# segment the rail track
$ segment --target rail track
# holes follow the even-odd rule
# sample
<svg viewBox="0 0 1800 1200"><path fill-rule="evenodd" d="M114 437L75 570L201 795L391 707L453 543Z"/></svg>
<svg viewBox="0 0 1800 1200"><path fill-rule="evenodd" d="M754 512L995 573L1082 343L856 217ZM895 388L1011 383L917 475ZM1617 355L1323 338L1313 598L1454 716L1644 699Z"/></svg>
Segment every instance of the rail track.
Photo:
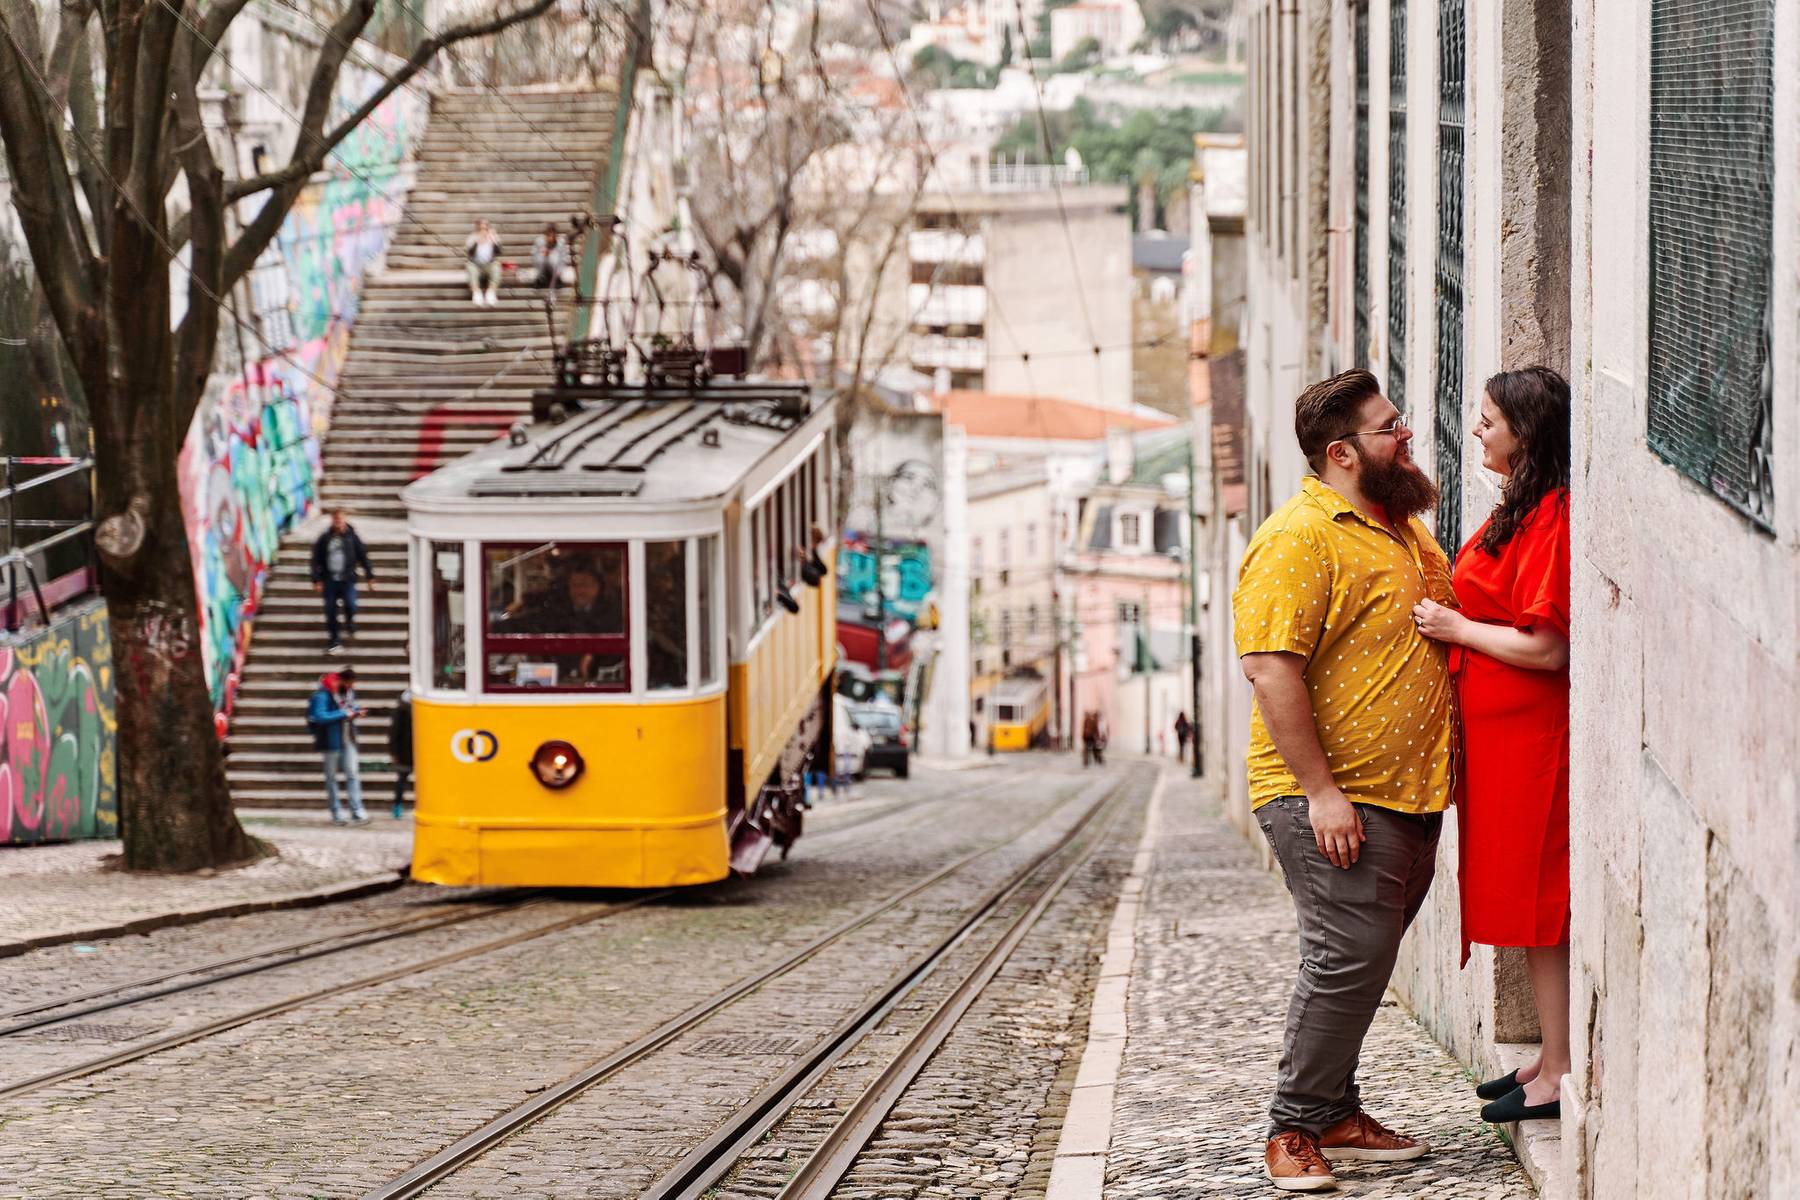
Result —
<svg viewBox="0 0 1800 1200"><path fill-rule="evenodd" d="M812 1177L836 1180L879 1125L880 1119L1061 890L1100 845L1136 776L1130 776L1102 790L1063 835L965 911L954 927L822 1038L792 1067L679 1162L645 1195L662 1198L702 1196L816 1083L819 1077L924 981L938 974L951 956L1032 883L1064 860L1068 861L1022 913L1009 919L983 960L959 982L950 1000L939 1006L926 1027L840 1127ZM362 1200L398 1200L419 1195L591 1089L695 1030L702 1022L848 938L898 906L976 862L1027 837L1032 826L957 859L832 928L765 969L716 992L656 1028L474 1130L402 1174L365 1193ZM1065 799L1057 808L1093 795L1091 789Z"/></svg>
<svg viewBox="0 0 1800 1200"><path fill-rule="evenodd" d="M546 904L555 898L547 889L529 889L470 912L415 914L350 930L214 960L83 993L39 1002L1 1014L0 1018L26 1018L0 1028L0 1038L43 1029L86 1016L125 1009L174 995L203 990L235 980L452 926L466 924ZM0 1099L25 1095L56 1084L109 1070L302 1006L429 971L605 919L670 897L677 889L663 889L597 905L595 909L442 954L365 975L240 1011L105 1055L11 1082L0 1081ZM814 835L810 844L829 843L841 835L896 814L916 810L918 801L901 801L852 817ZM927 804L967 800L999 787L1020 782L1016 775L929 800Z"/></svg>

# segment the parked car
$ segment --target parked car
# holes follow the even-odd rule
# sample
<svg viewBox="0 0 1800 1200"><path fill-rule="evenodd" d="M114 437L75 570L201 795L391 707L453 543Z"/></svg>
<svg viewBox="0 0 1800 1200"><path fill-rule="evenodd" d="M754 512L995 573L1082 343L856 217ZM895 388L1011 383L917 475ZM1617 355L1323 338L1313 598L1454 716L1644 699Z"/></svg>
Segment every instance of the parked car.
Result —
<svg viewBox="0 0 1800 1200"><path fill-rule="evenodd" d="M837 775L860 779L867 774L867 756L872 740L870 734L858 725L852 715L852 704L846 697L834 695L833 745L834 761L831 768Z"/></svg>
<svg viewBox="0 0 1800 1200"><path fill-rule="evenodd" d="M877 701L851 706L852 721L872 739L865 757L866 770L890 769L897 778L905 779L909 776L910 736L898 708L892 704Z"/></svg>

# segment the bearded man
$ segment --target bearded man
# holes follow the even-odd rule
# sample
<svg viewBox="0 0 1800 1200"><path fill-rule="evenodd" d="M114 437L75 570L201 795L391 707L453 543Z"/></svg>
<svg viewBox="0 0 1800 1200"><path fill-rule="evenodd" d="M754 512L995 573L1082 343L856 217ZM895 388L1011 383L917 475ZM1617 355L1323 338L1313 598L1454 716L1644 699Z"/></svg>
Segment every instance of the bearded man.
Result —
<svg viewBox="0 0 1800 1200"><path fill-rule="evenodd" d="M1363 1110L1356 1075L1362 1044L1387 986L1402 936L1421 906L1433 877L1442 812L1451 799L1454 728L1451 684L1442 647L1415 629L1411 607L1426 598L1453 607L1449 562L1417 515L1435 506L1439 490L1410 460L1411 430L1371 373L1355 369L1315 384L1298 399L1294 430L1315 477L1263 523L1248 546L1233 599L1236 647L1256 697L1247 767L1252 806L1293 895L1303 954L1288 1013L1265 1153L1265 1173L1283 1191L1318 1191L1336 1186L1329 1159L1402 1161L1426 1154L1423 1142L1391 1132Z"/></svg>

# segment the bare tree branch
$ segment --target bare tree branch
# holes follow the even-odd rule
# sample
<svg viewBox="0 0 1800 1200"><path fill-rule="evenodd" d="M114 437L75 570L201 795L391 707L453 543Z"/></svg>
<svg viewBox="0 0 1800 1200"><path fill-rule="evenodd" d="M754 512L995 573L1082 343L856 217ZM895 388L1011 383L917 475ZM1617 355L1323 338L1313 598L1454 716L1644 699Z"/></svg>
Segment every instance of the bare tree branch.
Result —
<svg viewBox="0 0 1800 1200"><path fill-rule="evenodd" d="M314 122L310 95L301 138L311 129L313 145L303 154L297 145L294 156L286 167L244 180L231 182L227 187L227 201L234 201L307 178L322 167L327 156L390 96L422 71L439 52L460 42L489 36L547 13L558 0L535 0L525 7L484 22L470 22L439 33L421 43L405 63L357 108L329 132L321 134L325 113L319 112ZM348 13L328 36L335 46L339 65L348 50L348 39L337 32L349 18ZM359 5L367 3L372 16L373 0L359 0Z"/></svg>

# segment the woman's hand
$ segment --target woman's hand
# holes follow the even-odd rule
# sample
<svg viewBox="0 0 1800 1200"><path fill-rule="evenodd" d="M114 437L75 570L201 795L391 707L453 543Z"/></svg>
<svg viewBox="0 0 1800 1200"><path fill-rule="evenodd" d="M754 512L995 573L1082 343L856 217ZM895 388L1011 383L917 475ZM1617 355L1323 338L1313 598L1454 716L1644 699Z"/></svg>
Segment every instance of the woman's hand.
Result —
<svg viewBox="0 0 1800 1200"><path fill-rule="evenodd" d="M1412 618L1420 633L1429 638L1442 642L1455 644L1463 641L1463 632L1469 623L1468 619L1458 612L1427 598L1413 607Z"/></svg>

